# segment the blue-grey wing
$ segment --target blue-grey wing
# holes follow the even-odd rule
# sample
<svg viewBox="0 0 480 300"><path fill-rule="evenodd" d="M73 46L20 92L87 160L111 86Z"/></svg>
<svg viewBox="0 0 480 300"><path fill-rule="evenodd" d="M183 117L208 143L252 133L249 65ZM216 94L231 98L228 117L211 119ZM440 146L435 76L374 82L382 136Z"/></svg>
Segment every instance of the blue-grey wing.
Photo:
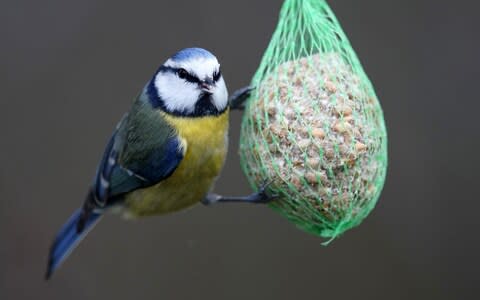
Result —
<svg viewBox="0 0 480 300"><path fill-rule="evenodd" d="M106 148L95 177L94 188L97 205L104 207L110 199L135 190L153 185L170 176L183 158L183 150L180 141L172 129L156 115L152 115L144 105L137 103L132 109L131 113L122 119L112 136Z"/></svg>

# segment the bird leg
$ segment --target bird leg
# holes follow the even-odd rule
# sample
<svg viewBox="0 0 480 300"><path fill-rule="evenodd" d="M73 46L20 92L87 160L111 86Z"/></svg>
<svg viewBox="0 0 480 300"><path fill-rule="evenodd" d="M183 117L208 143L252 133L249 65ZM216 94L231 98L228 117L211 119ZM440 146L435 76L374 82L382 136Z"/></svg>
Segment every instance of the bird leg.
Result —
<svg viewBox="0 0 480 300"><path fill-rule="evenodd" d="M217 203L250 203L263 204L268 203L278 197L275 195L268 195L266 192L266 188L269 184L265 184L260 187L258 192L245 196L224 196L212 193L209 193L202 202L205 205L209 205Z"/></svg>
<svg viewBox="0 0 480 300"><path fill-rule="evenodd" d="M245 107L245 102L251 94L251 91L255 88L251 86L247 86L233 92L233 93L229 98L230 108L233 110L243 110Z"/></svg>

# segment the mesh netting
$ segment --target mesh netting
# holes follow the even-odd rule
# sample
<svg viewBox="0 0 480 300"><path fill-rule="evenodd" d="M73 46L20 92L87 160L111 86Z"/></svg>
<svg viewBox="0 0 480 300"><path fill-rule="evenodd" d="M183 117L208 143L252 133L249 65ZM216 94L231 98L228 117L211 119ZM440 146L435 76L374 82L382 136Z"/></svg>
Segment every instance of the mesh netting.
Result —
<svg viewBox="0 0 480 300"><path fill-rule="evenodd" d="M254 189L266 182L272 182L268 187L270 193L278 194L279 198L269 205L304 230L331 239L360 223L374 207L383 186L387 167L387 136L382 111L372 86L348 40L325 0L286 0L282 8L278 25L252 82L256 88L247 103L242 124L240 154L243 169Z"/></svg>

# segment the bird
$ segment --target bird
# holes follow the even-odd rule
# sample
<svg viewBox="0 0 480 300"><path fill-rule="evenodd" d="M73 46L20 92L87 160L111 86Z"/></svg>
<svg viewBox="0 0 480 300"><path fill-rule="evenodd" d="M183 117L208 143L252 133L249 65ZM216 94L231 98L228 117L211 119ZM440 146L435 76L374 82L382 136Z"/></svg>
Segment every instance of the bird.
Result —
<svg viewBox="0 0 480 300"><path fill-rule="evenodd" d="M181 50L170 57L160 66L135 99L130 109L120 120L107 144L82 206L76 210L56 235L49 251L46 276L48 280L79 243L107 212L118 214L128 219L168 214L190 207L198 203L208 205L225 202L267 203L275 197L267 193L266 188L268 184L261 186L258 191L245 196L223 196L212 192L214 184L223 168L228 148L229 111L233 109L242 109L253 88L249 86L236 90L229 99L227 88L217 59L210 51L200 48L194 47Z"/></svg>

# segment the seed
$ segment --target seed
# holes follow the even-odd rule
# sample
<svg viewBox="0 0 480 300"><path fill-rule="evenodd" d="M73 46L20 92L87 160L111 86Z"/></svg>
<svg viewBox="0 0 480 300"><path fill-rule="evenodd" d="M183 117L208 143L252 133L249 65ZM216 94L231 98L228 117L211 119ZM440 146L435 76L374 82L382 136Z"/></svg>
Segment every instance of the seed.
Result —
<svg viewBox="0 0 480 300"><path fill-rule="evenodd" d="M302 82L303 84L301 77L297 77L294 82L296 84L294 85L301 86L302 86Z"/></svg>
<svg viewBox="0 0 480 300"><path fill-rule="evenodd" d="M327 159L331 159L334 158L335 154L333 149L327 149L324 154Z"/></svg>
<svg viewBox="0 0 480 300"><path fill-rule="evenodd" d="M276 135L278 135L280 133L280 129L277 125L273 124L270 124L269 128L270 132L271 132Z"/></svg>
<svg viewBox="0 0 480 300"><path fill-rule="evenodd" d="M343 117L350 116L352 113L352 108L350 106L346 105L337 105L335 108L335 110L338 116L345 116Z"/></svg>
<svg viewBox="0 0 480 300"><path fill-rule="evenodd" d="M339 146L339 152L344 156L348 153L349 149L350 148L346 145L343 144Z"/></svg>
<svg viewBox="0 0 480 300"><path fill-rule="evenodd" d="M352 113L352 108L348 106L344 106L342 112L344 116L350 116Z"/></svg>
<svg viewBox="0 0 480 300"><path fill-rule="evenodd" d="M288 94L288 89L285 87L280 87L279 90L279 96L282 98L286 98Z"/></svg>
<svg viewBox="0 0 480 300"><path fill-rule="evenodd" d="M330 81L326 81L325 83L325 87L328 92L332 94L337 92L337 87Z"/></svg>
<svg viewBox="0 0 480 300"><path fill-rule="evenodd" d="M328 178L326 172L322 170L322 171L319 172L320 182L327 182L328 180Z"/></svg>
<svg viewBox="0 0 480 300"><path fill-rule="evenodd" d="M275 144L270 144L269 147L269 151L272 153L276 153L278 149Z"/></svg>
<svg viewBox="0 0 480 300"><path fill-rule="evenodd" d="M347 132L350 128L351 130L351 125L349 123L340 121L336 123L335 124L333 128L336 132L343 133Z"/></svg>
<svg viewBox="0 0 480 300"><path fill-rule="evenodd" d="M270 117L274 116L275 114L276 116L276 111L277 111L276 107L272 104L267 108L267 112Z"/></svg>
<svg viewBox="0 0 480 300"><path fill-rule="evenodd" d="M325 133L323 129L319 128L314 128L312 131L312 136L316 137L314 138L323 139L325 137Z"/></svg>
<svg viewBox="0 0 480 300"><path fill-rule="evenodd" d="M314 185L318 183L317 178L315 174L316 173L311 172L307 172L305 175L305 178L309 184Z"/></svg>
<svg viewBox="0 0 480 300"><path fill-rule="evenodd" d="M355 145L356 150L359 152L365 151L367 148L368 147L364 144L360 142L357 142Z"/></svg>
<svg viewBox="0 0 480 300"><path fill-rule="evenodd" d="M287 108L285 111L285 116L289 119L295 119L295 111L294 113L293 109Z"/></svg>
<svg viewBox="0 0 480 300"><path fill-rule="evenodd" d="M319 166L320 160L317 158L311 158L307 159L307 165L312 168L317 168Z"/></svg>
<svg viewBox="0 0 480 300"><path fill-rule="evenodd" d="M298 167L303 165L303 161L298 159L296 160L295 160L291 163L293 163L293 166Z"/></svg>
<svg viewBox="0 0 480 300"><path fill-rule="evenodd" d="M268 96L269 101L270 100L274 100L275 99L275 95L274 92L270 92Z"/></svg>
<svg viewBox="0 0 480 300"><path fill-rule="evenodd" d="M292 184L298 189L302 188L301 187L301 182L299 178L295 176L294 175L291 179Z"/></svg>
<svg viewBox="0 0 480 300"><path fill-rule="evenodd" d="M298 142L298 147L303 150L307 148L309 145L310 147L311 141L308 139L303 139Z"/></svg>

